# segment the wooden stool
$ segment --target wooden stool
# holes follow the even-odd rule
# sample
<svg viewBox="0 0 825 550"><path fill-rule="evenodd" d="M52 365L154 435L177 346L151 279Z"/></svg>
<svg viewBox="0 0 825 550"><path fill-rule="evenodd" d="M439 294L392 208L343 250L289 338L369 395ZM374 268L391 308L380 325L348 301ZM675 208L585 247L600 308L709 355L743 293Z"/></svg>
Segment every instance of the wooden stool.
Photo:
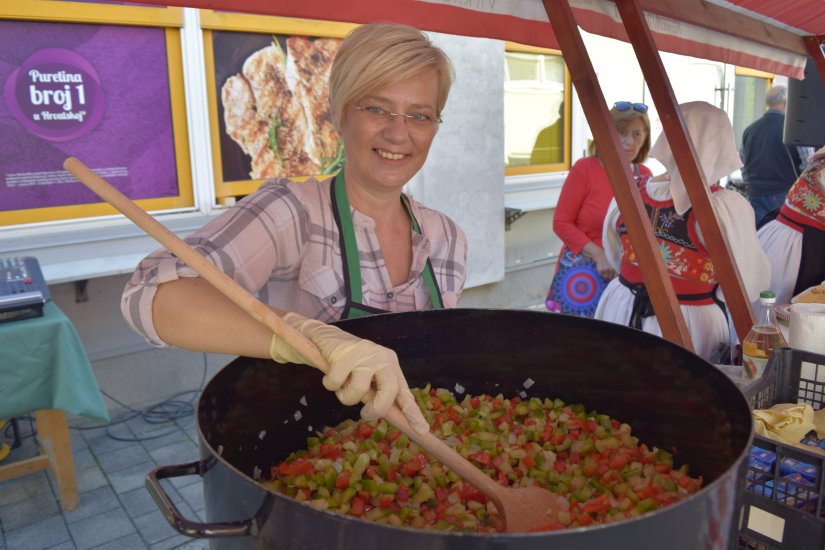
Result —
<svg viewBox="0 0 825 550"><path fill-rule="evenodd" d="M62 411L50 409L34 411L40 446L40 454L34 457L0 466L0 481L16 478L50 468L56 479L62 508L65 512L75 510L79 504L79 500L67 420L65 415Z"/></svg>

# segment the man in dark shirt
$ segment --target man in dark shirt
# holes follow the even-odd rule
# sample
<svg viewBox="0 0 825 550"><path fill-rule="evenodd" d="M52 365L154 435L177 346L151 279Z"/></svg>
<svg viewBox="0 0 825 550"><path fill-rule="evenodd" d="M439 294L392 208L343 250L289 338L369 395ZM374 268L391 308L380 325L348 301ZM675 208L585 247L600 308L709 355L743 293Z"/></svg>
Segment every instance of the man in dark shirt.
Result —
<svg viewBox="0 0 825 550"><path fill-rule="evenodd" d="M755 212L755 218L758 226L764 217L781 206L789 189L797 178L797 168L800 163L799 159L794 157L796 150L789 148L783 143L783 135L787 97L787 87L780 85L769 88L766 97L767 112L745 129L740 154L743 163L742 174L749 187L748 198Z"/></svg>

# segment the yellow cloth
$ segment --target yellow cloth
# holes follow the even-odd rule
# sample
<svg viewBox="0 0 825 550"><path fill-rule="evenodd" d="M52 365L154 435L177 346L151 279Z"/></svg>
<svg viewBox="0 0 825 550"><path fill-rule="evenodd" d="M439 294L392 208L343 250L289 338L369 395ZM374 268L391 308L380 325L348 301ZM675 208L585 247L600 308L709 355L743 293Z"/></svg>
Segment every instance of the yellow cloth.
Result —
<svg viewBox="0 0 825 550"><path fill-rule="evenodd" d="M811 430L815 430L820 438L825 437L825 409L815 412L809 404L777 404L769 409L758 409L753 411L755 426L755 433L764 437L792 444L798 444Z"/></svg>

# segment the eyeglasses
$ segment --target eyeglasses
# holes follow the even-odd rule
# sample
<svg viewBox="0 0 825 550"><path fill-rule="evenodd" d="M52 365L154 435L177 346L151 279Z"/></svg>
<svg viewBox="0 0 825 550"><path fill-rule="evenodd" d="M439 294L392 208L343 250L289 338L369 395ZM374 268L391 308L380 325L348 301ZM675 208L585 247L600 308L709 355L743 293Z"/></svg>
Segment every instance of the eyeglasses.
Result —
<svg viewBox="0 0 825 550"><path fill-rule="evenodd" d="M360 106L354 105L355 110L366 112L373 118L377 120L390 120L394 117L401 116L405 122L410 122L412 127L422 129L431 129L436 128L443 121L441 117L435 117L422 113L414 113L410 114L402 113L397 113L375 106Z"/></svg>
<svg viewBox="0 0 825 550"><path fill-rule="evenodd" d="M621 101L614 103L614 108L620 111L626 111L632 109L637 112L642 113L646 113L649 108L647 104L636 102Z"/></svg>

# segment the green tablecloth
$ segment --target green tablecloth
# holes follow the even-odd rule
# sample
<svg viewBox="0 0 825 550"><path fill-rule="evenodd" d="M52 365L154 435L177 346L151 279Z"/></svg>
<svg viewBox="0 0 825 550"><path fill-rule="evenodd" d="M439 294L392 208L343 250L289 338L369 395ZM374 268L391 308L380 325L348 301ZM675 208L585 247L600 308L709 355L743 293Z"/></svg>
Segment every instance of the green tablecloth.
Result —
<svg viewBox="0 0 825 550"><path fill-rule="evenodd" d="M50 301L44 306L44 317L0 323L0 419L8 419L15 416L25 415L37 410L58 409L74 415L80 415L105 422L109 422L109 416L91 366L72 323L64 313Z"/></svg>

